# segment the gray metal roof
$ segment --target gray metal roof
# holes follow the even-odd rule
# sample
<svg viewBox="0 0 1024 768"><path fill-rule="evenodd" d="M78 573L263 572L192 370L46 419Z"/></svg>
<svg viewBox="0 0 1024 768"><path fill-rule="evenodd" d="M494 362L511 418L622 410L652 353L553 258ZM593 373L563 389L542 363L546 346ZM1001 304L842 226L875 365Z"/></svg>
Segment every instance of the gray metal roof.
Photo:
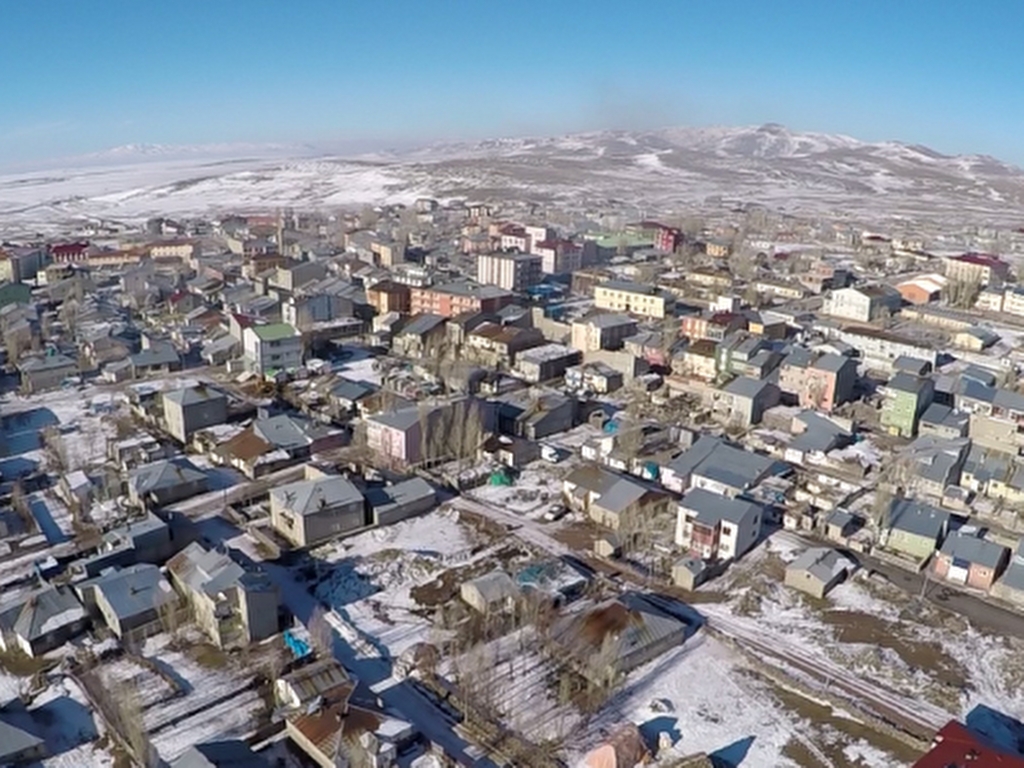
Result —
<svg viewBox="0 0 1024 768"><path fill-rule="evenodd" d="M146 564L138 564L120 570L112 569L91 580L84 582L83 586L93 586L102 593L118 618L123 619L141 615L158 608L162 605L175 599L175 593L157 566Z"/></svg>
<svg viewBox="0 0 1024 768"><path fill-rule="evenodd" d="M753 399L757 397L769 387L773 385L763 379L755 379L751 377L742 376L736 378L723 388L725 392L735 396Z"/></svg>
<svg viewBox="0 0 1024 768"><path fill-rule="evenodd" d="M72 590L66 587L47 587L32 594L22 602L22 608L11 630L20 637L30 642L60 628L82 620L86 617L86 612Z"/></svg>
<svg viewBox="0 0 1024 768"><path fill-rule="evenodd" d="M397 336L421 336L430 332L447 321L443 316L429 313L425 313L415 316L409 323L403 327Z"/></svg>
<svg viewBox="0 0 1024 768"><path fill-rule="evenodd" d="M747 489L759 482L776 464L773 459L733 446L716 437L710 436L702 436L689 448L670 462L667 467L679 475L686 476L699 475L724 484L732 488Z"/></svg>
<svg viewBox="0 0 1024 768"><path fill-rule="evenodd" d="M855 516L849 512L841 509L835 509L830 513L826 519L826 525L838 526L843 530L855 520Z"/></svg>
<svg viewBox="0 0 1024 768"><path fill-rule="evenodd" d="M405 431L409 429L422 419L424 415L430 409L425 410L418 406L414 406L389 412L372 415L368 419L394 429Z"/></svg>
<svg viewBox="0 0 1024 768"><path fill-rule="evenodd" d="M1019 541L1008 567L1000 580L1003 585L1009 588L1017 590L1024 591L1024 539Z"/></svg>
<svg viewBox="0 0 1024 768"><path fill-rule="evenodd" d="M831 353L820 357L814 362L813 367L817 369L832 372L837 372L850 364L857 365L852 362L851 358Z"/></svg>
<svg viewBox="0 0 1024 768"><path fill-rule="evenodd" d="M355 402L377 391L378 387L370 383L359 381L342 380L331 388L331 395L341 400L345 400L351 402Z"/></svg>
<svg viewBox="0 0 1024 768"><path fill-rule="evenodd" d="M268 417L255 419L252 423L252 428L254 433L275 448L290 450L305 447L313 441L310 433L316 426L308 419L288 414L279 414Z"/></svg>
<svg viewBox="0 0 1024 768"><path fill-rule="evenodd" d="M193 542L168 562L168 570L181 582L195 592L199 592L214 596L228 588L237 585L246 571L224 553L207 550L197 543Z"/></svg>
<svg viewBox="0 0 1024 768"><path fill-rule="evenodd" d="M291 483L272 489L270 494L279 504L290 511L302 516L316 513L324 509L363 502L363 495L352 482L342 476L327 476L325 477Z"/></svg>
<svg viewBox="0 0 1024 768"><path fill-rule="evenodd" d="M890 507L889 522L890 529L897 530L912 534L937 540L947 529L951 516L948 512L916 500L901 498L893 499Z"/></svg>
<svg viewBox="0 0 1024 768"><path fill-rule="evenodd" d="M162 460L137 467L129 472L129 483L140 496L152 492L198 481L205 481L206 476L188 460L184 458L169 460Z"/></svg>
<svg viewBox="0 0 1024 768"><path fill-rule="evenodd" d="M366 490L365 497L373 508L382 508L399 507L417 501L429 499L433 500L437 496L434 488L422 478L414 477L385 487L374 487Z"/></svg>
<svg viewBox="0 0 1024 768"><path fill-rule="evenodd" d="M77 363L72 359L62 354L53 354L55 355L37 356L26 359L19 363L18 367L20 371L30 373L54 369L66 368L69 367L77 369Z"/></svg>
<svg viewBox="0 0 1024 768"><path fill-rule="evenodd" d="M488 605L518 596L518 590L510 576L502 570L495 570L465 582L477 590Z"/></svg>
<svg viewBox="0 0 1024 768"><path fill-rule="evenodd" d="M757 515L761 512L761 507L752 502L722 496L700 488L688 490L680 501L680 508L693 512L697 521L705 525L716 526L723 521L737 524L744 520Z"/></svg>
<svg viewBox="0 0 1024 768"><path fill-rule="evenodd" d="M581 324L594 326L600 328L612 328L627 325L636 325L636 321L627 315L612 313L601 313L590 316L579 321Z"/></svg>
<svg viewBox="0 0 1024 768"><path fill-rule="evenodd" d="M973 565L978 565L994 569L998 566L1007 552L1007 548L994 542L986 540L975 534L958 531L947 536L940 550L942 554L956 560L965 561Z"/></svg>
<svg viewBox="0 0 1024 768"><path fill-rule="evenodd" d="M887 383L886 388L890 390L918 394L930 383L930 379L923 377L919 377L901 370L895 374Z"/></svg>
<svg viewBox="0 0 1024 768"><path fill-rule="evenodd" d="M184 406L203 403L213 400L226 400L227 399L225 394L204 384L200 384L163 393L163 399Z"/></svg>
<svg viewBox="0 0 1024 768"><path fill-rule="evenodd" d="M44 744L44 740L30 733L10 724L0 720L0 764L5 765L16 758L20 758L23 754Z"/></svg>
<svg viewBox="0 0 1024 768"><path fill-rule="evenodd" d="M835 550L828 548L812 548L803 552L787 566L787 571L804 572L825 585L843 573L851 571L855 565L852 561Z"/></svg>
<svg viewBox="0 0 1024 768"><path fill-rule="evenodd" d="M172 345L168 343L156 343L151 348L142 350L138 353L131 355L129 359L132 365L138 367L143 367L176 364L180 362L180 358L178 353Z"/></svg>
<svg viewBox="0 0 1024 768"><path fill-rule="evenodd" d="M269 765L261 756L256 754L244 741L236 740L211 742L193 746L171 763L169 768L264 768Z"/></svg>

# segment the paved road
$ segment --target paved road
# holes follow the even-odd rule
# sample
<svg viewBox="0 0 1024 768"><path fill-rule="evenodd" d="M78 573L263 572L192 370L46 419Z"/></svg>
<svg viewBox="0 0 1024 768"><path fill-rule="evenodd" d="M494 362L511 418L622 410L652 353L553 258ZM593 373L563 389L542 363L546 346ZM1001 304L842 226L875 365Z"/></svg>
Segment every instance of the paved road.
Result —
<svg viewBox="0 0 1024 768"><path fill-rule="evenodd" d="M961 615L980 628L1001 634L1024 638L1024 616L980 597L919 573L915 573L883 560L860 553L848 553L859 561L862 567L879 572L893 585L910 595L920 597L940 608ZM822 541L802 536L792 531L776 533L808 547L823 545Z"/></svg>

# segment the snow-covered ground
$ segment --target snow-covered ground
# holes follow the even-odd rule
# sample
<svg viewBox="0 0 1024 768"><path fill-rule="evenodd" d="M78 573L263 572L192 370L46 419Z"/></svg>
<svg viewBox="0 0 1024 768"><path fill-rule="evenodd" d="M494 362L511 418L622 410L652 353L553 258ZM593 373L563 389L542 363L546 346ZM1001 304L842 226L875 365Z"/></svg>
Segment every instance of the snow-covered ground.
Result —
<svg viewBox="0 0 1024 768"><path fill-rule="evenodd" d="M484 555L486 551L470 554L473 542L456 514L444 511L434 512L323 546L311 554L322 563L323 578L317 587L317 596L332 607L359 632L392 656L396 656L415 643L435 639L432 622L416 611L422 609L410 595L411 588L429 581L446 568L463 564Z"/></svg>
<svg viewBox="0 0 1024 768"><path fill-rule="evenodd" d="M8 394L0 398L0 413L3 417L3 456L0 456L0 471L7 475L19 474L9 465L31 462L41 466L45 460L41 431L48 427L58 428L66 457L68 470L86 469L102 462L105 454L107 437L116 434L109 418L127 403L122 393L101 390L90 386L81 391L61 389L27 396Z"/></svg>
<svg viewBox="0 0 1024 768"><path fill-rule="evenodd" d="M554 465L539 459L523 468L516 477L512 485L492 485L488 483L474 489L466 494L474 499L532 519L540 518L551 506L561 500L561 482L568 466Z"/></svg>
<svg viewBox="0 0 1024 768"><path fill-rule="evenodd" d="M31 704L27 710L13 709L5 712L4 719L14 725L45 740L48 756L40 762L43 768L106 768L114 764L113 756L98 745L97 741L102 735L102 727L99 718L94 716L83 693L75 683L67 677L50 677L48 686Z"/></svg>
<svg viewBox="0 0 1024 768"><path fill-rule="evenodd" d="M252 731L255 716L265 704L253 686L254 670L240 668L234 660L226 657L215 664L201 664L192 650L172 644L170 635L161 634L148 640L142 650L143 657L156 664L162 675L127 656L103 664L98 670L108 688L115 691L124 684L134 691L143 710L143 721L153 743L162 757L171 761L193 744L212 739L238 737ZM203 639L197 635L190 635L185 645L195 648Z"/></svg>
<svg viewBox="0 0 1024 768"><path fill-rule="evenodd" d="M636 722L652 742L659 732L667 732L674 743L673 753L680 757L699 752L717 755L735 765L759 767L796 765L783 756L783 750L791 740L802 740L801 731L805 725L754 684L745 682L740 672L742 660L736 653L708 635L698 634L683 646L634 671L607 707L577 735L572 751L579 754L599 743L601 731L623 722Z"/></svg>

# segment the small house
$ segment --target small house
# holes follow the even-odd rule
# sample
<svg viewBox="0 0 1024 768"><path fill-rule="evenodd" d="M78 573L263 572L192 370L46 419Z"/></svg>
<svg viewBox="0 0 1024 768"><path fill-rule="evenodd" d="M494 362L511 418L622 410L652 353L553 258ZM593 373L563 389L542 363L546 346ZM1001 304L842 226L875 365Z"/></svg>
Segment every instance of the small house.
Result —
<svg viewBox="0 0 1024 768"><path fill-rule="evenodd" d="M460 588L460 597L469 605L482 614L487 614L507 610L513 606L518 596L519 592L511 578L504 571L496 570L463 583Z"/></svg>
<svg viewBox="0 0 1024 768"><path fill-rule="evenodd" d="M607 685L619 680L634 669L656 658L666 651L683 643L687 635L687 624L659 608L645 596L633 591L586 609L563 615L553 623L549 635L552 641L563 649L579 673L597 685Z"/></svg>
<svg viewBox="0 0 1024 768"><path fill-rule="evenodd" d="M888 511L887 524L883 533L885 546L892 551L912 558L922 562L932 555L949 530L951 515L946 511L915 500L900 498L896 498L891 503Z"/></svg>
<svg viewBox="0 0 1024 768"><path fill-rule="evenodd" d="M178 458L159 461L134 468L129 472L128 483L128 495L131 502L137 506L146 507L159 507L186 499L205 492L208 488L206 475L185 458Z"/></svg>
<svg viewBox="0 0 1024 768"><path fill-rule="evenodd" d="M1012 558L1008 560L1008 566L1003 573L991 587L990 594L994 597L1019 606L1024 606L1024 539L1018 543Z"/></svg>
<svg viewBox="0 0 1024 768"><path fill-rule="evenodd" d="M279 705L287 709L296 710L306 707L324 694L341 686L348 685L355 687L347 672L335 658L325 658L311 662L281 676L274 683L275 698Z"/></svg>
<svg viewBox="0 0 1024 768"><path fill-rule="evenodd" d="M844 580L856 565L848 558L829 548L815 547L805 551L786 567L784 581L786 585L806 593L820 600L832 589Z"/></svg>
<svg viewBox="0 0 1024 768"><path fill-rule="evenodd" d="M844 540L855 532L857 519L853 514L841 509L836 509L829 514L825 519L825 535L829 540L840 542Z"/></svg>
<svg viewBox="0 0 1024 768"><path fill-rule="evenodd" d="M90 622L89 616L72 590L64 586L58 587L48 586L32 593L28 597L0 606L0 648L7 650L13 646L32 658L58 648L87 629Z"/></svg>
<svg viewBox="0 0 1024 768"><path fill-rule="evenodd" d="M373 523L378 526L386 526L417 515L423 514L432 509L436 502L436 490L426 481L418 476L383 487L372 487L367 489L364 494L372 516Z"/></svg>
<svg viewBox="0 0 1024 768"><path fill-rule="evenodd" d="M933 569L936 577L957 584L987 591L1006 568L1009 557L1009 550L996 542L985 540L977 529L966 526L946 537L934 561Z"/></svg>
<svg viewBox="0 0 1024 768"><path fill-rule="evenodd" d="M85 604L96 609L112 632L120 638L132 637L138 640L161 632L160 612L167 606L175 604L178 600L174 590L156 566L149 564L139 564L122 569L110 569L96 578L77 584L76 589Z"/></svg>
<svg viewBox="0 0 1024 768"><path fill-rule="evenodd" d="M358 530L366 525L365 499L359 489L345 477L324 475L273 488L270 493L271 523L275 530L296 546L303 547L323 541L337 535Z"/></svg>
<svg viewBox="0 0 1024 768"><path fill-rule="evenodd" d="M18 365L21 381L21 388L24 393L30 394L58 387L67 379L79 373L79 367L76 361L63 354L54 354L50 355L30 357L21 361Z"/></svg>
<svg viewBox="0 0 1024 768"><path fill-rule="evenodd" d="M163 393L162 400L164 420L168 433L181 443L188 443L192 435L199 430L226 422L228 413L228 402L225 394L206 385L201 384Z"/></svg>
<svg viewBox="0 0 1024 768"><path fill-rule="evenodd" d="M695 488L688 491L679 502L676 531L676 544L702 559L725 560L739 558L757 543L762 529L763 509L753 502L721 496L700 488Z"/></svg>
<svg viewBox="0 0 1024 768"><path fill-rule="evenodd" d="M672 568L672 580L676 585L688 590L694 590L709 577L709 569L705 561L698 557L686 556L676 561Z"/></svg>

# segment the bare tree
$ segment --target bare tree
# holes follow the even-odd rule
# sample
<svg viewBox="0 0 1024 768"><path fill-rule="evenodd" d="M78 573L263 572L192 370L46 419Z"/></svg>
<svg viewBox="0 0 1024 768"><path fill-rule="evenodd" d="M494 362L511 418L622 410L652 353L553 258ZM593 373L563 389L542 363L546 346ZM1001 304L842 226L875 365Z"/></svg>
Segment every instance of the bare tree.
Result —
<svg viewBox="0 0 1024 768"><path fill-rule="evenodd" d="M327 611L318 604L314 609L307 625L312 646L321 656L332 657L334 652L334 631L327 619Z"/></svg>
<svg viewBox="0 0 1024 768"><path fill-rule="evenodd" d="M183 626L187 623L188 613L188 605L180 599L174 599L165 602L158 606L158 618L164 632L173 637L176 636Z"/></svg>
<svg viewBox="0 0 1024 768"><path fill-rule="evenodd" d="M152 768L159 764L159 758L151 743L144 723L143 710L135 687L123 681L111 690L106 698L114 727L134 754L135 758L146 768Z"/></svg>
<svg viewBox="0 0 1024 768"><path fill-rule="evenodd" d="M62 303L58 313L58 316L68 334L73 338L77 337L78 320L80 313L79 301L74 298L68 298Z"/></svg>
<svg viewBox="0 0 1024 768"><path fill-rule="evenodd" d="M40 433L44 449L49 459L51 466L54 470L62 473L70 470L67 449L63 437L57 429L51 426L43 429Z"/></svg>
<svg viewBox="0 0 1024 768"><path fill-rule="evenodd" d="M31 349L32 345L31 338L17 332L8 332L4 334L4 344L7 354L8 365L12 366L16 366L25 352Z"/></svg>

